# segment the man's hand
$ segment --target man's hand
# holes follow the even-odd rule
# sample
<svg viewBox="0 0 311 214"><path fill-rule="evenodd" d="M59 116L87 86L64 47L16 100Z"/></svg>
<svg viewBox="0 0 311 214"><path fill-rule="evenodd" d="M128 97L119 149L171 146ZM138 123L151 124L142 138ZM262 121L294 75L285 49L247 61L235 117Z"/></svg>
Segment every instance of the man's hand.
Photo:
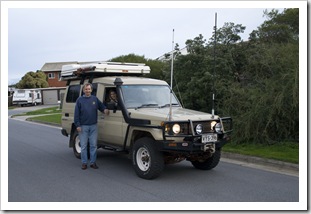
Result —
<svg viewBox="0 0 311 214"><path fill-rule="evenodd" d="M109 115L109 111L110 110L106 109L104 110L104 114Z"/></svg>
<svg viewBox="0 0 311 214"><path fill-rule="evenodd" d="M82 128L81 130L81 127L77 127L77 131L80 132L81 132Z"/></svg>

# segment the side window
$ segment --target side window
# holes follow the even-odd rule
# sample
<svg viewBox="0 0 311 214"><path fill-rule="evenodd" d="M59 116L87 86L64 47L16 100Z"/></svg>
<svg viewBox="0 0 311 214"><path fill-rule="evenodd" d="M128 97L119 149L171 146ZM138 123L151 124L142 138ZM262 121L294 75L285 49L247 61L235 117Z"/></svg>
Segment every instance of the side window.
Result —
<svg viewBox="0 0 311 214"><path fill-rule="evenodd" d="M109 110L118 110L120 109L118 105L117 104L116 100L117 100L116 92L116 88L114 87L106 87L104 95L104 102L105 104ZM114 95L113 97L109 96L111 95L112 92Z"/></svg>
<svg viewBox="0 0 311 214"><path fill-rule="evenodd" d="M79 97L81 85L72 85L68 87L68 90L66 98L66 102L69 103L75 103L78 97Z"/></svg>
<svg viewBox="0 0 311 214"><path fill-rule="evenodd" d="M111 101L110 94L112 92L116 93L116 88L114 87L106 87L105 90L104 97L104 101L107 103Z"/></svg>
<svg viewBox="0 0 311 214"><path fill-rule="evenodd" d="M92 86L92 93L91 94L95 96L96 96L97 93L98 83L93 83Z"/></svg>

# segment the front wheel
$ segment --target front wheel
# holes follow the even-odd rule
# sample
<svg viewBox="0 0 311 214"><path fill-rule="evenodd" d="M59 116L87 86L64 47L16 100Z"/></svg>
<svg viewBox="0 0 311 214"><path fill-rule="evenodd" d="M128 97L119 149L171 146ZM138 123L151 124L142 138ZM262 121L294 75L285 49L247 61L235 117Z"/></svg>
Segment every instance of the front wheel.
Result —
<svg viewBox="0 0 311 214"><path fill-rule="evenodd" d="M137 175L142 178L145 179L153 179L159 176L163 170L164 168L164 160L162 154L157 149L155 143L155 141L150 138L141 138L134 143L133 150L133 155L132 160L133 166Z"/></svg>
<svg viewBox="0 0 311 214"><path fill-rule="evenodd" d="M221 149L216 149L215 153L209 158L203 161L191 161L192 164L195 168L203 170L209 170L215 168L218 164L220 160L221 154Z"/></svg>

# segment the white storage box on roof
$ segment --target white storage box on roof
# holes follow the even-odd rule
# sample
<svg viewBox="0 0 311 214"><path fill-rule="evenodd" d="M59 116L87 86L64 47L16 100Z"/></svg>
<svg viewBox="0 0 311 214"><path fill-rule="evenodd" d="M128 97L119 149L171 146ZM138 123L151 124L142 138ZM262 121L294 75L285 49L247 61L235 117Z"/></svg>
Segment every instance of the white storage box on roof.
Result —
<svg viewBox="0 0 311 214"><path fill-rule="evenodd" d="M150 67L145 65L146 64L138 63L128 63L108 62L104 62L102 63L82 64L74 64L64 65L62 66L61 77L62 80L77 78L84 75L93 74L105 76L109 75L130 74L145 74L150 73Z"/></svg>

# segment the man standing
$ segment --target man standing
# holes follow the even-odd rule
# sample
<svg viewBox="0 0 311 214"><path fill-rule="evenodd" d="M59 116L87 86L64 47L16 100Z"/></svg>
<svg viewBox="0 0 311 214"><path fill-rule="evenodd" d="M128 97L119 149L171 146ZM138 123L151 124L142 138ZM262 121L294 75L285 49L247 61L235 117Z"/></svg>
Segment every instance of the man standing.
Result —
<svg viewBox="0 0 311 214"><path fill-rule="evenodd" d="M109 114L109 111L103 103L95 96L91 95L92 87L91 83L85 83L83 89L84 95L79 97L76 102L75 110L74 115L74 123L77 128L78 133L79 133L81 149L81 156L82 168L83 170L87 169L88 156L87 153L87 145L89 140L90 148L90 167L98 170L98 166L96 165L97 151L97 135L98 131L97 124L97 116L98 118L97 110L99 110L107 115Z"/></svg>

